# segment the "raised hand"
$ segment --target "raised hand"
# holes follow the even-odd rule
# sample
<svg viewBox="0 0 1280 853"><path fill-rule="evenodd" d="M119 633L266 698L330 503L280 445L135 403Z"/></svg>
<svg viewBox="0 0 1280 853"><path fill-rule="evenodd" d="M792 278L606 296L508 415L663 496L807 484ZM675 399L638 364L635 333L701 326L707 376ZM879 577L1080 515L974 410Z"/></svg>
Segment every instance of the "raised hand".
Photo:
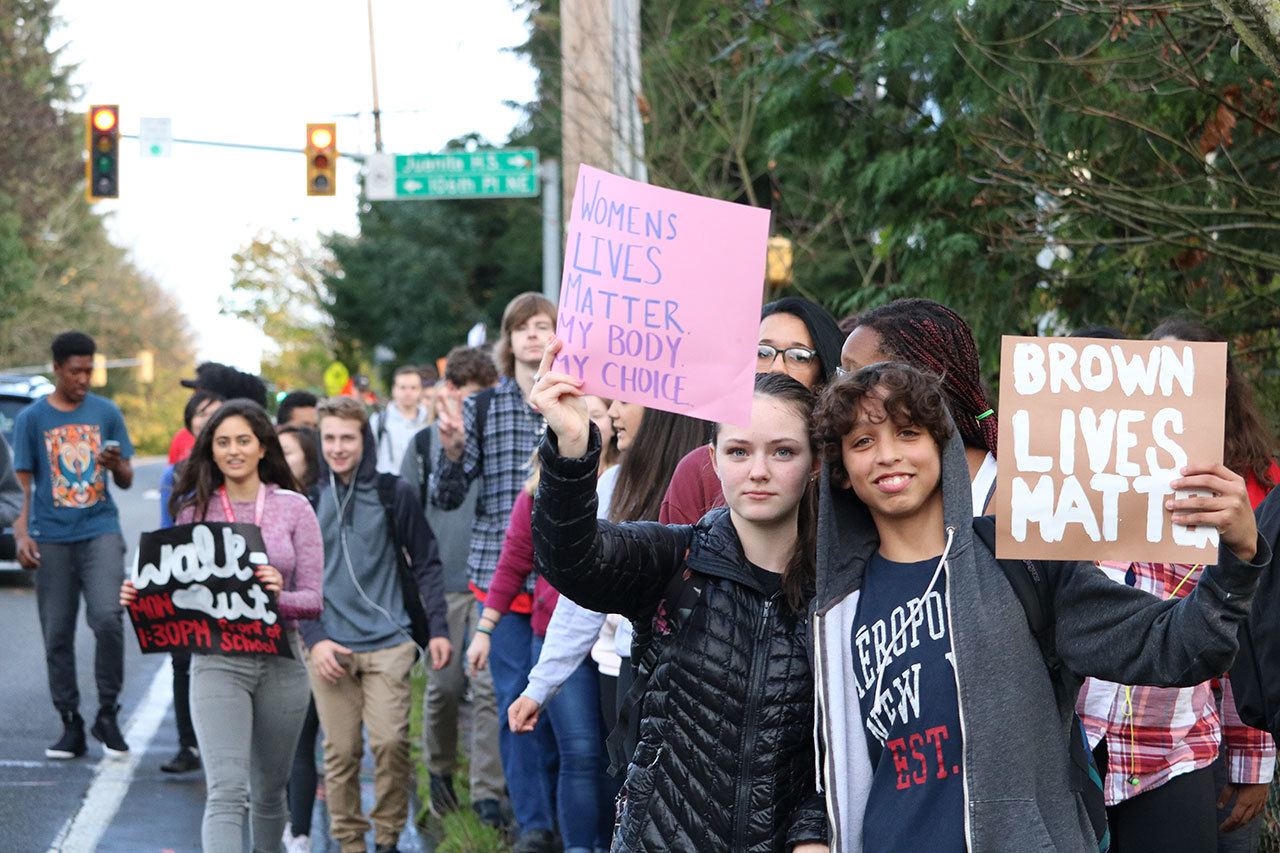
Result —
<svg viewBox="0 0 1280 853"><path fill-rule="evenodd" d="M557 436L560 454L567 458L579 458L585 455L588 446L590 421L583 396L582 381L566 374L552 372L551 368L557 355L563 347L563 341L554 337L547 347L536 375L537 379L530 394L530 404L546 418L547 425Z"/></svg>
<svg viewBox="0 0 1280 853"><path fill-rule="evenodd" d="M464 451L466 438L461 409L463 401L454 394L445 393L439 398L436 418L439 437L447 457L455 462L461 459Z"/></svg>
<svg viewBox="0 0 1280 853"><path fill-rule="evenodd" d="M1183 467L1181 477L1172 481L1172 488L1179 490L1208 490L1210 495L1167 500L1165 506L1173 513L1172 522L1183 526L1210 525L1217 528L1222 542L1241 560L1250 563L1256 554L1257 540L1256 520L1249 500L1244 478L1222 465L1207 465Z"/></svg>

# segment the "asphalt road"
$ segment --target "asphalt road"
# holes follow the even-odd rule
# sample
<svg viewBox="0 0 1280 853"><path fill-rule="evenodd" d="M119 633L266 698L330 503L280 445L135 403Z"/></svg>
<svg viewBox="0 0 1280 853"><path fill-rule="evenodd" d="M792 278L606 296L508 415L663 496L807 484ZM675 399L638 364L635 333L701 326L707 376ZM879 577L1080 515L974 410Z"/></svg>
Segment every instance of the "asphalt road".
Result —
<svg viewBox="0 0 1280 853"><path fill-rule="evenodd" d="M168 678L156 676L167 666L166 655L141 655L126 628L125 684L122 699L121 723L128 736L131 726L153 722L154 735L148 744L130 742L136 760L104 759L100 744L90 737L88 755L76 761L45 760L43 748L60 734L60 723L50 703L34 591L29 578L0 573L0 635L5 651L0 657L0 849L9 853L92 850L137 853L197 853L200 849L200 827L205 787L201 772L171 778L158 769L178 748ZM135 464L135 483L130 491L113 490L131 557L140 532L156 528L158 517L158 485L164 465L161 460L143 460ZM93 681L93 639L82 614L77 631L77 660L83 715L90 720L96 709L96 692ZM318 853L338 849L323 837L327 821L323 800L317 801L313 849ZM399 847L407 853L428 848L410 825ZM370 804L371 773L365 772L366 810Z"/></svg>

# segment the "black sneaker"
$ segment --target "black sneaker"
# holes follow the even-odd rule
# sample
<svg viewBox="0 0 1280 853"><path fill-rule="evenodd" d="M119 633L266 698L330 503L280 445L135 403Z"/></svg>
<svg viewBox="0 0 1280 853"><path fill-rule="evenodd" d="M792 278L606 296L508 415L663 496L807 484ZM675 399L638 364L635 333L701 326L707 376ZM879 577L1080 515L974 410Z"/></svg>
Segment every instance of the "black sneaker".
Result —
<svg viewBox="0 0 1280 853"><path fill-rule="evenodd" d="M546 829L533 829L521 834L519 838L513 846L513 853L558 853L561 848L556 834Z"/></svg>
<svg viewBox="0 0 1280 853"><path fill-rule="evenodd" d="M64 730L60 738L45 749L46 758L64 760L82 757L87 751L83 717L76 711L61 712Z"/></svg>
<svg viewBox="0 0 1280 853"><path fill-rule="evenodd" d="M129 748L120 730L117 719L119 705L101 707L89 732L103 744L104 752L113 756L123 756L128 754Z"/></svg>
<svg viewBox="0 0 1280 853"><path fill-rule="evenodd" d="M436 818L442 818L445 814L455 811L460 807L453 789L453 777L448 775L442 775L431 774L429 779L430 811Z"/></svg>
<svg viewBox="0 0 1280 853"><path fill-rule="evenodd" d="M198 748L187 746L182 746L170 761L160 766L161 771L170 774L179 774L194 771L202 768Z"/></svg>
<svg viewBox="0 0 1280 853"><path fill-rule="evenodd" d="M506 821L501 806L497 800L491 799L483 799L474 802L472 808L482 823L501 831L506 829Z"/></svg>
<svg viewBox="0 0 1280 853"><path fill-rule="evenodd" d="M389 845L376 845L376 853L400 853L399 848L394 844Z"/></svg>

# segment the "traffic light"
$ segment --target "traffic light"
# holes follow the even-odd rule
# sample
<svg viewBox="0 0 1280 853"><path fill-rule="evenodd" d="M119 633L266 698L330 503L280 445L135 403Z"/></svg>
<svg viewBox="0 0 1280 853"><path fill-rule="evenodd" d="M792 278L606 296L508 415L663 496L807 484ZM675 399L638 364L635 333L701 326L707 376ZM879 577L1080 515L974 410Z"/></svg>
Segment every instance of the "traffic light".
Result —
<svg viewBox="0 0 1280 853"><path fill-rule="evenodd" d="M86 198L91 201L104 198L117 198L119 194L119 124L118 105L91 105L86 116L87 126L86 144L87 148L86 171Z"/></svg>
<svg viewBox="0 0 1280 853"><path fill-rule="evenodd" d="M154 380L154 353L149 350L143 350L138 353L136 379L141 384L151 384Z"/></svg>
<svg viewBox="0 0 1280 853"><path fill-rule="evenodd" d="M93 366L90 381L91 387L102 387L106 385L108 380L107 368L107 359L104 353L96 353L93 357Z"/></svg>
<svg viewBox="0 0 1280 853"><path fill-rule="evenodd" d="M312 196L335 196L337 151L336 146L336 125L332 123L308 123L307 128L306 155L307 159L307 195Z"/></svg>

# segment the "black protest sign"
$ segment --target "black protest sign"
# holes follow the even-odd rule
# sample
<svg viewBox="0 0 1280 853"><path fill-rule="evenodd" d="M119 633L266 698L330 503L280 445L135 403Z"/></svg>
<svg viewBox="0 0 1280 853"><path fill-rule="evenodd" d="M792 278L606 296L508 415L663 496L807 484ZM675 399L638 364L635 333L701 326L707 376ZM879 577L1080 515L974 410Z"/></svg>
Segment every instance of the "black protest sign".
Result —
<svg viewBox="0 0 1280 853"><path fill-rule="evenodd" d="M142 653L182 651L231 655L264 654L292 657L273 594L262 587L255 575L255 567L268 562L260 528L252 524L204 522L144 533L141 537L132 580L139 593L128 609Z"/></svg>

